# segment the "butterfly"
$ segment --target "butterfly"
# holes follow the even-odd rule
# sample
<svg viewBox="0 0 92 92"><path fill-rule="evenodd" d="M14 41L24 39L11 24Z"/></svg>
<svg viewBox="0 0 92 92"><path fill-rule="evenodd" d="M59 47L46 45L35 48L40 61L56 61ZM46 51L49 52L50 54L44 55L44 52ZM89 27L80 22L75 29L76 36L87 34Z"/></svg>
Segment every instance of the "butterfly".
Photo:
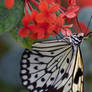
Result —
<svg viewBox="0 0 92 92"><path fill-rule="evenodd" d="M83 83L84 85L83 76L83 62L80 47L80 45L84 37L84 35L85 34L81 33L77 35L74 35L68 36L60 40L54 40L38 42L34 43L31 50L25 49L25 50L22 56L21 65L21 77L23 85L24 86L31 92L67 92L83 92Z"/></svg>
<svg viewBox="0 0 92 92"><path fill-rule="evenodd" d="M23 86L28 90L31 92L83 92L84 90L84 82L83 65L83 61L81 52L80 47L80 45L84 39L92 34L92 32L91 32L87 34L82 33L76 34L72 34L71 36L67 36L62 39L58 40L53 40L37 42L32 45L32 49L31 50L25 49L23 55L22 54L21 65L21 69L20 74Z"/></svg>

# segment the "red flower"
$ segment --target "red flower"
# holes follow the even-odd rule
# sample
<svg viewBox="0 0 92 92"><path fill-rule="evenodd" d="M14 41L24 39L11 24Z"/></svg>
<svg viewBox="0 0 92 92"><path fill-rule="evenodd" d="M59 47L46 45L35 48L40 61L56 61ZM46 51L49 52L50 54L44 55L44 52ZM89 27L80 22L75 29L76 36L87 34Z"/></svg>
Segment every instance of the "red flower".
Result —
<svg viewBox="0 0 92 92"><path fill-rule="evenodd" d="M37 25L33 24L29 25L28 24L28 28L31 34L32 32L34 34L38 32L38 30L36 29L38 29Z"/></svg>
<svg viewBox="0 0 92 92"><path fill-rule="evenodd" d="M32 19L30 14L26 14L23 18L22 21L22 23L26 26L30 23Z"/></svg>
<svg viewBox="0 0 92 92"><path fill-rule="evenodd" d="M22 37L26 37L26 36L30 38L31 39L44 39L49 37L50 35L55 36L60 32L62 32L62 33L64 36L69 35L71 35L71 30L68 28L73 26L69 25L65 25L65 19L71 20L70 19L75 17L76 16L76 12L80 9L78 8L80 7L76 6L75 0L68 0L69 7L66 9L65 9L66 11L65 12L61 9L63 8L60 8L59 4L55 4L58 2L60 2L60 0L50 0L52 1L46 0L40 0L40 2L38 6L39 12L36 11L38 10L35 10L30 7L31 11L32 9L31 14L30 16L26 10L26 15L23 17L22 22L24 26L24 27L19 30L19 35ZM56 13L59 9L61 13L60 15L56 15ZM29 6L29 3L28 4Z"/></svg>
<svg viewBox="0 0 92 92"><path fill-rule="evenodd" d="M70 28L74 25L72 24L68 25L63 25L62 30L61 28L61 32L64 36L68 36L66 35L70 36L72 33L70 29L68 28Z"/></svg>
<svg viewBox="0 0 92 92"><path fill-rule="evenodd" d="M51 4L56 0L46 0L45 1L49 3L47 4Z"/></svg>
<svg viewBox="0 0 92 92"><path fill-rule="evenodd" d="M38 14L37 10L33 9L32 11L31 18L32 16L32 21L36 24L37 23L36 18L36 17Z"/></svg>
<svg viewBox="0 0 92 92"><path fill-rule="evenodd" d="M20 29L18 33L20 37L24 37L23 38L28 36L28 32L29 33L27 29L24 27Z"/></svg>
<svg viewBox="0 0 92 92"><path fill-rule="evenodd" d="M61 33L65 36L68 36L66 35L70 36L72 34L70 29L66 28L67 29L61 29Z"/></svg>
<svg viewBox="0 0 92 92"><path fill-rule="evenodd" d="M51 26L53 31L52 30L52 35L55 36L61 31L61 29L63 26L65 22L64 23L64 19L61 14L57 17L57 19L56 24ZM50 28L50 30L51 30L51 29Z"/></svg>
<svg viewBox="0 0 92 92"><path fill-rule="evenodd" d="M68 2L69 8L68 6L66 13L65 11L65 15L66 17L71 19L72 18L76 17L76 14L80 8L80 7L76 5L76 0L68 0Z"/></svg>
<svg viewBox="0 0 92 92"><path fill-rule="evenodd" d="M31 33L30 33L28 37L31 39L35 40L36 38L37 40L37 34Z"/></svg>
<svg viewBox="0 0 92 92"><path fill-rule="evenodd" d="M72 18L76 17L76 12L80 9L79 6L72 6L74 7L69 7L65 13L66 17L71 19Z"/></svg>
<svg viewBox="0 0 92 92"><path fill-rule="evenodd" d="M36 38L37 39L44 39L50 36L49 35L51 35L51 33L47 32L50 30L48 30L50 26L48 23L44 23L40 24L32 24L29 26L30 32L37 35ZM30 33L30 35L31 35L31 34ZM47 36L47 35L48 35L48 36Z"/></svg>
<svg viewBox="0 0 92 92"><path fill-rule="evenodd" d="M30 33L29 38L34 39L41 39L45 38L45 29L34 24L30 25L28 28L30 29Z"/></svg>
<svg viewBox="0 0 92 92"><path fill-rule="evenodd" d="M5 3L6 8L10 9L11 8L12 8L14 4L14 0L6 0L4 1Z"/></svg>
<svg viewBox="0 0 92 92"><path fill-rule="evenodd" d="M28 26L30 23L32 19L30 15L31 14L27 14L23 17L22 22L24 25L25 26L21 28L18 33L19 35L19 36L23 37L27 37L29 33L29 29Z"/></svg>
<svg viewBox="0 0 92 92"><path fill-rule="evenodd" d="M39 39L44 39L45 37L45 30L42 28L38 28L38 32L37 37Z"/></svg>
<svg viewBox="0 0 92 92"><path fill-rule="evenodd" d="M57 4L56 4L49 6L49 5L46 1L42 1L41 3L40 1L39 8L40 12L36 17L36 21L39 23L43 23L45 22L50 23L54 23L56 19L56 14L55 14L59 7Z"/></svg>

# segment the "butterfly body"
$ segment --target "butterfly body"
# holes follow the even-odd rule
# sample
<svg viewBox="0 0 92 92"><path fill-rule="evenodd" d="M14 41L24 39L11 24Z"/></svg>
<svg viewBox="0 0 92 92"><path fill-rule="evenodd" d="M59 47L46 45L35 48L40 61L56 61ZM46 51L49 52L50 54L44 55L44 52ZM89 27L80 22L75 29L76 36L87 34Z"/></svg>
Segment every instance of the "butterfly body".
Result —
<svg viewBox="0 0 92 92"><path fill-rule="evenodd" d="M80 50L80 43L82 42L84 35L85 34L79 34L77 35L73 35L70 37L66 37L63 39L57 41L57 40L44 41L40 42L34 43L31 50L25 50L22 56L21 65L21 77L23 85L24 86L31 92L66 92L83 92L83 65L82 58Z"/></svg>

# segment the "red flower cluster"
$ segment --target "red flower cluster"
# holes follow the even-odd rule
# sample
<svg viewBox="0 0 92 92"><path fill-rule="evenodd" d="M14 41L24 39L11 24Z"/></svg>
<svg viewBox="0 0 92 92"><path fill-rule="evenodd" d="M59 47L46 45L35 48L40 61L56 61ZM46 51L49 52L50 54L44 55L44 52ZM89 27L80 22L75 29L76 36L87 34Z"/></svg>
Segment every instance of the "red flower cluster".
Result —
<svg viewBox="0 0 92 92"><path fill-rule="evenodd" d="M22 27L19 31L19 35L22 37L29 37L31 39L44 39L49 37L50 35L55 36L61 31L64 36L69 35L71 35L71 30L68 28L73 26L71 24L69 25L65 25L65 19L70 19L75 17L76 15L76 13L79 9L78 5L77 7L76 4L75 0L68 0L69 7L66 10L66 11L63 10L59 4L60 2L60 0L40 0L39 6L38 4L37 6L38 1L36 4L37 8L38 6L39 12L31 7L29 2L28 0L25 0L25 6L26 4L27 2L31 11L31 13L30 15L27 11L27 8L25 7L25 15L22 20L22 22L24 26L25 27ZM58 15L56 15L57 10L58 11L62 12ZM33 2L33 0L29 0L32 2Z"/></svg>
<svg viewBox="0 0 92 92"><path fill-rule="evenodd" d="M5 5L8 9L12 8L14 4L14 0L4 0L5 4Z"/></svg>
<svg viewBox="0 0 92 92"><path fill-rule="evenodd" d="M76 17L76 13L80 8L80 7L76 5L76 0L68 0L68 7L66 12L65 13L67 18L71 18L69 19Z"/></svg>

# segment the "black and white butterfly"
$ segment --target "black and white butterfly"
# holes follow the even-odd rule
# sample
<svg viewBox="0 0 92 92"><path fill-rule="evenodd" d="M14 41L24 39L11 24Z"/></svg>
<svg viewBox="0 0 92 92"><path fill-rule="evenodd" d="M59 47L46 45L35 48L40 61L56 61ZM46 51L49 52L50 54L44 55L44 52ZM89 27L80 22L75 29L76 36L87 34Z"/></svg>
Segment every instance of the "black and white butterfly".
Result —
<svg viewBox="0 0 92 92"><path fill-rule="evenodd" d="M31 92L83 92L84 90L84 84L83 67L83 62L80 47L81 42L88 36L90 36L92 33L92 32L91 32L87 34L81 33L77 34L73 34L70 36L64 37L63 39L57 40L51 40L47 41L37 42L32 45L32 49L31 50L25 49L25 50L22 56L21 63L21 69L20 74L23 86ZM92 17L91 15L90 21L88 25L88 27L89 27ZM80 28L80 25L79 26ZM87 29L88 31L88 28Z"/></svg>
<svg viewBox="0 0 92 92"><path fill-rule="evenodd" d="M84 35L85 34L81 33L77 35L74 35L68 36L62 39L57 41L57 40L44 41L40 42L34 43L31 50L28 50L26 48L22 56L21 65L21 77L23 85L31 92L83 92L83 65L81 53L80 48L80 44L82 41L84 37Z"/></svg>

